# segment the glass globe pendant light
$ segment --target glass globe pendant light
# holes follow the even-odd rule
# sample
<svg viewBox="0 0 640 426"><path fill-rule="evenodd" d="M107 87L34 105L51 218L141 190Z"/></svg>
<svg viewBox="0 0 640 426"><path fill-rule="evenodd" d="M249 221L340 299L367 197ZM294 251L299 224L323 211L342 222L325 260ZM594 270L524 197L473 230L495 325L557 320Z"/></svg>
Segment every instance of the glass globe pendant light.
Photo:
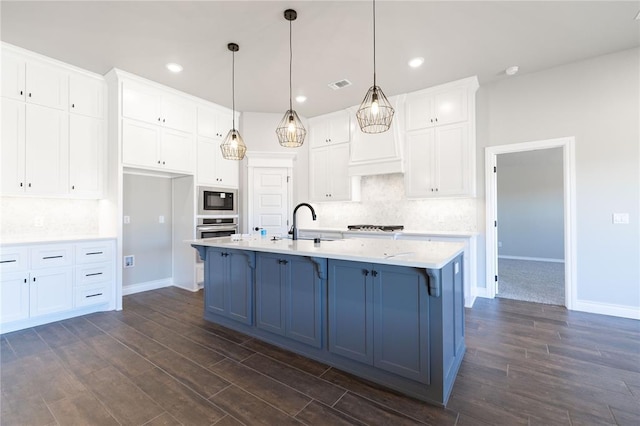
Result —
<svg viewBox="0 0 640 426"><path fill-rule="evenodd" d="M232 111L233 115L232 122L232 129L227 134L220 146L222 152L223 158L230 160L241 160L244 158L247 148L239 132L235 127L235 54L239 49L239 45L235 43L229 43L227 46L232 53Z"/></svg>
<svg viewBox="0 0 640 426"><path fill-rule="evenodd" d="M297 17L297 11L288 8L284 13L285 19L289 21L290 27L290 34L289 43L290 47L289 68L289 95L290 105L284 116L276 128L276 132L280 145L286 147L300 147L303 143L307 132L297 114L292 107L292 23Z"/></svg>
<svg viewBox="0 0 640 426"><path fill-rule="evenodd" d="M373 84L369 89L357 111L356 115L361 131L365 133L381 133L386 131L390 128L394 114L394 110L380 87L376 85L376 56L375 11L375 0L373 0L373 63L374 67Z"/></svg>

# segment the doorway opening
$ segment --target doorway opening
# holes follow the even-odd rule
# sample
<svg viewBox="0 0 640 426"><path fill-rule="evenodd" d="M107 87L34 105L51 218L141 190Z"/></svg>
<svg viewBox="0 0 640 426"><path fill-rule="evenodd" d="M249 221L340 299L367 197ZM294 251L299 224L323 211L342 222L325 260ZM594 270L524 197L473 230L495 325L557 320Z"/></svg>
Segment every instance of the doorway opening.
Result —
<svg viewBox="0 0 640 426"><path fill-rule="evenodd" d="M555 139L490 147L486 148L486 243L487 297L499 297L543 303L563 305L570 309L576 299L575 270L575 181L574 138Z"/></svg>

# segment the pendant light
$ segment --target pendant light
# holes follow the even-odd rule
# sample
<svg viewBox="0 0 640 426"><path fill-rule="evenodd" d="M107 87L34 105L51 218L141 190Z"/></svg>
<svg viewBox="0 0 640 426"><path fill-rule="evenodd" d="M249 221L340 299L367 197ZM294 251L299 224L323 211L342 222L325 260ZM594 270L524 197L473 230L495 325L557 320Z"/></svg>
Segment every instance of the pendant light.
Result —
<svg viewBox="0 0 640 426"><path fill-rule="evenodd" d="M375 22L376 17L375 8L375 0L373 0L373 63L374 67L373 80L373 86L369 89L356 114L361 131L365 133L381 133L389 130L395 112L390 103L384 94L381 88L376 85L376 45Z"/></svg>
<svg viewBox="0 0 640 426"><path fill-rule="evenodd" d="M278 125L276 132L280 145L286 147L300 147L303 143L307 132L297 114L292 107L292 23L297 17L297 11L288 8L284 13L285 19L289 21L290 27L289 48L290 46L289 69L289 95L290 105L284 116Z"/></svg>
<svg viewBox="0 0 640 426"><path fill-rule="evenodd" d="M232 53L232 111L233 115L232 122L232 128L226 136L220 146L222 152L223 158L230 160L243 160L247 148L239 132L235 127L235 54L239 49L239 45L235 43L229 43L227 46Z"/></svg>

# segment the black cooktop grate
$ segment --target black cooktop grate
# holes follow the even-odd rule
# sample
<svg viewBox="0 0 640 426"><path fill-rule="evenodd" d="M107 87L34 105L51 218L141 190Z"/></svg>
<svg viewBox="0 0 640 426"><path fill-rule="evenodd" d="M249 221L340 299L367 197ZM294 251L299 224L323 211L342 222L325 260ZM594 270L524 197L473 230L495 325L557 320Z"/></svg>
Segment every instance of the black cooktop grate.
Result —
<svg viewBox="0 0 640 426"><path fill-rule="evenodd" d="M404 226L400 225L348 225L348 230L376 231L383 231L387 232L400 231L404 229Z"/></svg>

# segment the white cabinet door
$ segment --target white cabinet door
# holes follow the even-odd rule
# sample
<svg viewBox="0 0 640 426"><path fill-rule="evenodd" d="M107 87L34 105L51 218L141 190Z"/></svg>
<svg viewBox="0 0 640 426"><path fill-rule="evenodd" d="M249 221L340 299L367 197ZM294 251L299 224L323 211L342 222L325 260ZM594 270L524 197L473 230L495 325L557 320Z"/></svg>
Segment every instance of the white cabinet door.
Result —
<svg viewBox="0 0 640 426"><path fill-rule="evenodd" d="M56 194L67 193L68 169L68 124L62 111L42 106L26 104L26 130L25 134L26 146L25 156L26 160L26 192L33 194Z"/></svg>
<svg viewBox="0 0 640 426"><path fill-rule="evenodd" d="M26 101L32 103L66 111L68 99L68 72L46 64L28 61L26 68Z"/></svg>
<svg viewBox="0 0 640 426"><path fill-rule="evenodd" d="M416 198L461 195L467 195L470 191L470 180L468 132L468 124L460 123L412 132L407 135L406 148L406 159L405 188L407 197Z"/></svg>
<svg viewBox="0 0 640 426"><path fill-rule="evenodd" d="M329 199L333 201L346 201L351 199L351 179L348 174L349 156L349 144L340 144L331 147L327 174L330 178L331 187L329 192L330 196Z"/></svg>
<svg viewBox="0 0 640 426"><path fill-rule="evenodd" d="M13 273L3 273L0 282L0 323L4 323L21 320L25 319L29 317L29 286L30 288L28 272L15 272Z"/></svg>
<svg viewBox="0 0 640 426"><path fill-rule="evenodd" d="M467 96L467 88L455 88L449 90L438 92L418 92L412 93L407 96L406 106L407 122L407 130L414 130L464 121L468 119L467 108L468 101Z"/></svg>
<svg viewBox="0 0 640 426"><path fill-rule="evenodd" d="M161 114L162 118L162 125L165 127L185 132L194 133L195 129L196 113L195 105L192 103L175 96L167 95L163 95L162 98Z"/></svg>
<svg viewBox="0 0 640 426"><path fill-rule="evenodd" d="M160 159L161 163L160 166L167 169L184 172L193 173L195 165L194 161L195 151L194 153L195 146L192 134L169 129L162 129L161 136Z"/></svg>
<svg viewBox="0 0 640 426"><path fill-rule="evenodd" d="M71 73L69 80L69 111L73 113L85 115L97 118L103 118L104 91L105 91L104 83L98 79L76 73Z"/></svg>
<svg viewBox="0 0 640 426"><path fill-rule="evenodd" d="M313 148L322 147L326 145L328 140L326 120L327 120L325 116L320 116L309 119L308 123L309 127L309 133L310 147Z"/></svg>
<svg viewBox="0 0 640 426"><path fill-rule="evenodd" d="M202 106L197 106L197 132L199 136L201 136L221 141L232 128L233 115L231 110L225 110L221 109L209 108Z"/></svg>
<svg viewBox="0 0 640 426"><path fill-rule="evenodd" d="M468 142L467 137L468 133L466 124L453 124L455 125L444 126L437 129L437 140L435 156L437 160L435 169L436 173L437 184L436 188L439 195L460 195L468 192L470 179L468 166Z"/></svg>
<svg viewBox="0 0 640 426"><path fill-rule="evenodd" d="M102 121L88 116L70 114L69 119L69 185L71 195L90 198L100 198L102 192L103 174L103 154Z"/></svg>
<svg viewBox="0 0 640 426"><path fill-rule="evenodd" d="M350 117L349 112L345 110L330 114L328 118L328 143L335 144L349 142L350 140Z"/></svg>
<svg viewBox="0 0 640 426"><path fill-rule="evenodd" d="M310 169L311 199L317 201L327 201L329 197L329 185L327 172L330 152L328 147L324 147L320 148L314 148L310 150Z"/></svg>
<svg viewBox="0 0 640 426"><path fill-rule="evenodd" d="M25 76L26 62L21 56L2 48L2 71L1 94L3 97L7 97L18 100L25 100Z"/></svg>
<svg viewBox="0 0 640 426"><path fill-rule="evenodd" d="M130 81L124 81L122 91L122 113L124 117L130 118L158 125L161 125L161 94L155 89Z"/></svg>
<svg viewBox="0 0 640 426"><path fill-rule="evenodd" d="M220 154L217 153L220 151L220 141L199 136L197 142L197 181L199 186L214 186L219 183L217 180L215 165L216 159Z"/></svg>
<svg viewBox="0 0 640 426"><path fill-rule="evenodd" d="M239 184L239 168L240 162L236 160L229 160L224 158L218 144L218 148L214 151L216 159L215 165L217 180L216 185L231 188L238 188Z"/></svg>
<svg viewBox="0 0 640 426"><path fill-rule="evenodd" d="M1 191L3 195L12 195L23 194L25 190L25 103L2 97L1 156L0 164L1 168Z"/></svg>
<svg viewBox="0 0 640 426"><path fill-rule="evenodd" d="M144 123L137 121L123 119L122 124L122 140L123 156L122 160L125 165L148 167L160 167L159 160L158 143L160 135L160 129L157 125Z"/></svg>
<svg viewBox="0 0 640 426"><path fill-rule="evenodd" d="M406 160L405 189L407 197L421 197L430 196L436 187L433 170L435 161L434 157L435 133L434 129L430 129L417 132L409 133L406 138Z"/></svg>
<svg viewBox="0 0 640 426"><path fill-rule="evenodd" d="M30 280L30 317L35 317L68 310L73 307L73 268L69 267L63 268L54 268L46 269L32 273Z"/></svg>

